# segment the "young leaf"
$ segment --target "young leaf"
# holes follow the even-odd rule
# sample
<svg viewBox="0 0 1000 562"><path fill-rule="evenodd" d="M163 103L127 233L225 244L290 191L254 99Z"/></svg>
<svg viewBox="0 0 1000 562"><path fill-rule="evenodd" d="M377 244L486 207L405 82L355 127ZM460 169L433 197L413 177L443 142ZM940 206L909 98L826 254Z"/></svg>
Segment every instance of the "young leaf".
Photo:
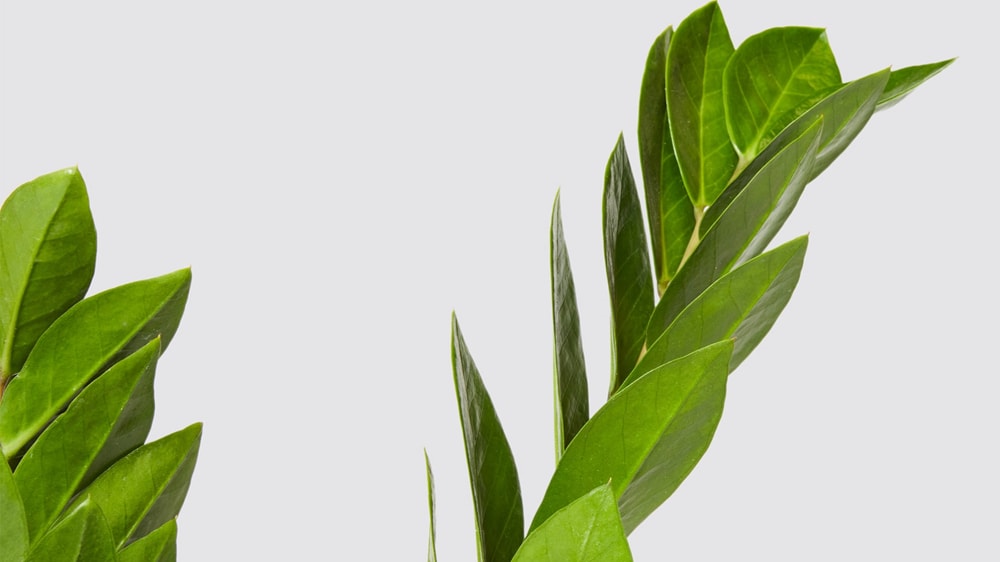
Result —
<svg viewBox="0 0 1000 562"><path fill-rule="evenodd" d="M436 562L436 525L435 502L434 480L428 455L425 449L424 453L427 479L428 493L429 519L428 562Z"/></svg>
<svg viewBox="0 0 1000 562"><path fill-rule="evenodd" d="M807 245L808 237L802 236L748 261L722 277L711 285L679 314L666 330L650 347L634 370L622 385L624 389L644 374L659 366L710 344L727 339L734 339L734 349L729 368L732 372L765 336L790 298L800 274Z"/></svg>
<svg viewBox="0 0 1000 562"><path fill-rule="evenodd" d="M196 461L202 432L202 424L196 423L184 429L142 446L113 465L78 495L68 509L73 509L84 501L91 501L105 513L117 549L146 535L177 516L185 498Z"/></svg>
<svg viewBox="0 0 1000 562"><path fill-rule="evenodd" d="M84 181L75 167L42 176L23 185L13 192L0 210L0 282L0 391L10 376L19 372L29 352L39 337L51 323L85 295L93 275L96 256L96 235Z"/></svg>
<svg viewBox="0 0 1000 562"><path fill-rule="evenodd" d="M157 339L115 365L85 388L64 413L55 419L27 451L14 473L15 482L23 494L30 538L36 538L54 521L84 481L84 477L100 453L107 448L117 449L119 453L136 448L144 441L148 426L143 418L137 441L126 434L123 442L109 442L116 428L131 424L134 420L121 419L131 398L137 391L150 388L160 347Z"/></svg>
<svg viewBox="0 0 1000 562"><path fill-rule="evenodd" d="M22 562L28 550L29 540L26 516L23 502L9 465L5 458L0 454L0 562Z"/></svg>
<svg viewBox="0 0 1000 562"><path fill-rule="evenodd" d="M106 519L101 509L95 503L84 500L75 505L62 519L33 546L27 558L27 562L114 562L116 558L116 548Z"/></svg>
<svg viewBox="0 0 1000 562"><path fill-rule="evenodd" d="M171 519L147 535L123 548L118 554L118 562L176 562L176 547L177 525L175 519Z"/></svg>
<svg viewBox="0 0 1000 562"><path fill-rule="evenodd" d="M491 400L473 360L467 348L456 317L452 316L452 358L454 377L475 509L479 562L509 562L523 540L524 534L523 510L518 475L511 450Z"/></svg>
<svg viewBox="0 0 1000 562"><path fill-rule="evenodd" d="M556 450L557 461L565 448L589 417L589 396L574 283L562 227L559 193L557 193L552 213L550 232L550 248L553 326L554 330L554 362Z"/></svg>
<svg viewBox="0 0 1000 562"><path fill-rule="evenodd" d="M817 95L841 85L841 75L823 29L802 27L782 27L771 29L750 37L737 48L725 70L724 93L727 123L732 140L742 154L742 160L748 162L788 124L817 101Z"/></svg>
<svg viewBox="0 0 1000 562"><path fill-rule="evenodd" d="M184 269L161 277L127 284L84 299L59 318L39 339L19 375L10 382L0 404L0 446L7 456L13 456L44 427L86 384L111 363L130 354L159 336L165 349L177 328L186 300L190 284L190 270Z"/></svg>
<svg viewBox="0 0 1000 562"><path fill-rule="evenodd" d="M629 533L673 493L707 449L721 415L732 345L732 341L724 341L704 348L653 370L616 394L591 418L567 449L551 480L531 525L533 532L559 510L596 487L609 482L617 498L625 532Z"/></svg>
<svg viewBox="0 0 1000 562"><path fill-rule="evenodd" d="M527 536L523 544L514 557L513 562L632 562L632 557L617 508L615 495L609 484L605 484L584 495L558 511Z"/></svg>
<svg viewBox="0 0 1000 562"><path fill-rule="evenodd" d="M666 100L672 141L682 176L692 203L699 208L711 205L727 184L737 165L738 157L730 139L726 124L723 96L723 74L727 63L734 50L722 13L716 2L711 2L686 18L678 27L672 38L666 65Z"/></svg>
<svg viewBox="0 0 1000 562"><path fill-rule="evenodd" d="M652 279L638 195L621 134L606 167L603 212L605 260L612 312L612 373L610 391L613 393L635 365L643 346L644 331L653 307Z"/></svg>
<svg viewBox="0 0 1000 562"><path fill-rule="evenodd" d="M906 67L891 72L884 90L880 96L876 105L876 111L887 109L900 101L913 90L951 64L956 59L949 59L944 61L922 65Z"/></svg>

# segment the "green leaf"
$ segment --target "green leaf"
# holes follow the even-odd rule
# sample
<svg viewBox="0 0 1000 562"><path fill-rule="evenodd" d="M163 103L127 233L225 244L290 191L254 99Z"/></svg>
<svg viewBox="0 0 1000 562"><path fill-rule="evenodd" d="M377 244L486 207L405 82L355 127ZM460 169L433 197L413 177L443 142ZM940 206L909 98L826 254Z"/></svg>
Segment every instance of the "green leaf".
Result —
<svg viewBox="0 0 1000 562"><path fill-rule="evenodd" d="M691 202L698 208L712 204L728 183L737 165L738 157L731 143L726 123L723 95L723 76L726 65L734 50L722 13L715 1L689 15L678 27L672 38L667 56L666 75L666 100L673 146Z"/></svg>
<svg viewBox="0 0 1000 562"><path fill-rule="evenodd" d="M176 547L177 525L175 519L170 519L154 531L127 546L118 552L118 562L176 562Z"/></svg>
<svg viewBox="0 0 1000 562"><path fill-rule="evenodd" d="M429 532L428 555L428 562L437 562L436 551L436 525L435 502L435 495L433 474L428 456L426 450L424 451L428 491L429 519Z"/></svg>
<svg viewBox="0 0 1000 562"><path fill-rule="evenodd" d="M562 227L559 193L557 193L552 213L550 232L550 248L553 326L554 330L554 362L556 450L557 461L565 448L589 417L589 395L574 282Z"/></svg>
<svg viewBox="0 0 1000 562"><path fill-rule="evenodd" d="M82 486L84 478L101 452L110 449L119 455L141 445L148 431L152 412L140 420L141 427L134 431L122 431L122 427L133 425L136 420L127 418L126 407L135 393L151 392L153 374L160 349L159 340L155 340L115 365L85 388L64 413L57 417L25 454L14 473L15 480L24 497L29 534L33 539L41 535L62 511L72 497ZM117 428L119 434L117 442L112 440Z"/></svg>
<svg viewBox="0 0 1000 562"><path fill-rule="evenodd" d="M880 96L876 105L876 111L886 109L896 104L912 91L955 61L954 58L939 62L902 68L891 72L884 90Z"/></svg>
<svg viewBox="0 0 1000 562"><path fill-rule="evenodd" d="M818 100L817 96L841 85L841 75L823 29L802 27L782 27L770 29L750 37L737 48L725 70L724 93L727 122L732 140L742 155L742 160L749 161L787 125Z"/></svg>
<svg viewBox="0 0 1000 562"><path fill-rule="evenodd" d="M612 372L610 392L614 392L635 365L643 346L645 326L653 309L652 277L643 226L640 203L621 134L606 167L602 219L603 217L605 260L612 312Z"/></svg>
<svg viewBox="0 0 1000 562"><path fill-rule="evenodd" d="M29 352L39 337L52 322L84 296L90 284L95 267L96 251L96 235L84 181L75 167L42 176L21 186L10 195L0 212L0 285L0 390L11 375L20 370Z"/></svg>
<svg viewBox="0 0 1000 562"><path fill-rule="evenodd" d="M478 370L467 348L456 317L452 316L452 358L454 377L475 509L478 558L481 562L509 562L523 540L524 534L523 510L518 475L509 444Z"/></svg>
<svg viewBox="0 0 1000 562"><path fill-rule="evenodd" d="M734 339L734 349L729 368L731 372L741 363L764 337L788 302L799 278L808 241L808 236L802 236L750 260L723 276L687 306L652 345L621 388L625 388L644 374L662 365L713 343L728 339Z"/></svg>
<svg viewBox="0 0 1000 562"><path fill-rule="evenodd" d="M106 518L101 509L95 503L84 500L78 503L48 532L38 541L29 554L26 562L114 562L116 558L116 548Z"/></svg>
<svg viewBox="0 0 1000 562"><path fill-rule="evenodd" d="M0 562L22 562L28 550L29 540L27 523L24 506L21 496L8 463L4 457L0 454Z"/></svg>
<svg viewBox="0 0 1000 562"><path fill-rule="evenodd" d="M633 560L618 511L614 493L610 485L605 484L588 493L556 512L528 536L514 558L514 562L629 562Z"/></svg>
<svg viewBox="0 0 1000 562"><path fill-rule="evenodd" d="M11 381L0 403L0 446L7 456L12 456L40 432L49 421L92 379L109 365L160 336L164 350L178 326L190 285L190 270L185 269L156 278L127 284L87 298L75 305L55 322L42 336L29 356L20 374Z"/></svg>
<svg viewBox="0 0 1000 562"><path fill-rule="evenodd" d="M793 136L798 130L787 130L760 156L762 163L755 162L745 171L754 173L739 189L702 240L676 278L668 287L652 315L647 330L647 342L652 343L660 336L683 309L718 279L734 267L759 254L775 235L795 205L809 179L824 125L821 121L814 121L803 133Z"/></svg>
<svg viewBox="0 0 1000 562"><path fill-rule="evenodd" d="M567 449L550 482L531 526L534 531L559 510L596 487L609 482L616 496L625 531L629 533L673 493L707 449L721 416L730 359L733 347L732 341L724 341L707 347L655 369L612 396L584 427Z"/></svg>
<svg viewBox="0 0 1000 562"><path fill-rule="evenodd" d="M184 429L142 446L114 464L79 494L68 509L74 509L80 502L88 500L100 507L106 516L115 544L119 548L146 535L177 516L185 498L196 461L202 432L202 424L196 423Z"/></svg>

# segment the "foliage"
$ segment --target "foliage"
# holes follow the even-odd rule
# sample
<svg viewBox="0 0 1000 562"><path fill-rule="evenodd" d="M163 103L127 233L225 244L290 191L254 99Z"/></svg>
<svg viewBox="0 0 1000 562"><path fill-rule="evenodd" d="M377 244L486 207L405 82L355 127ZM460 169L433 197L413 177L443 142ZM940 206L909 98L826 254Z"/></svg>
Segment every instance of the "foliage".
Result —
<svg viewBox="0 0 1000 562"><path fill-rule="evenodd" d="M70 168L42 176L15 189L0 211L0 461L0 562L41 561L169 561L175 559L176 517L186 496L197 457L202 430L200 422L146 444L154 413L153 385L157 361L177 330L187 298L192 274L186 269L86 296L96 265L96 235L85 184L77 168Z"/></svg>
<svg viewBox="0 0 1000 562"><path fill-rule="evenodd" d="M799 278L807 245L806 235L767 250L807 185L849 145L875 112L893 105L952 61L878 72L844 83L823 29L799 27L771 28L733 46L719 6L713 1L655 39L648 55L639 101L638 141L648 230L623 138L619 137L606 167L603 207L604 251L611 305L612 365L608 400L591 418L575 291L556 194L550 236L557 466L525 537L522 502L514 458L494 407L454 318L452 345L454 374L474 501L479 561L538 560L632 560L626 536L674 492L706 451L722 414L728 377L769 331L788 302ZM435 560L433 486L428 462L431 520L429 560Z"/></svg>

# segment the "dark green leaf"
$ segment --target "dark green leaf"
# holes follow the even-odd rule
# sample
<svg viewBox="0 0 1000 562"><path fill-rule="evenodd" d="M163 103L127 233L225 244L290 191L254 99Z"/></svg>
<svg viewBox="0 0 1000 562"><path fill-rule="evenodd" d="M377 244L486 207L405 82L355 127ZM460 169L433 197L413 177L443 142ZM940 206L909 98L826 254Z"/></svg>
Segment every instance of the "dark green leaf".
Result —
<svg viewBox="0 0 1000 562"><path fill-rule="evenodd" d="M436 562L436 527L435 498L434 481L429 458L425 449L424 452L428 491L429 521L428 562Z"/></svg>
<svg viewBox="0 0 1000 562"><path fill-rule="evenodd" d="M45 329L58 317L86 294L94 271L96 255L96 235L84 181L75 167L42 176L21 186L11 194L0 212L0 295L0 389L11 375L19 372L29 352Z"/></svg>
<svg viewBox="0 0 1000 562"><path fill-rule="evenodd" d="M734 339L734 350L729 369L733 371L765 336L790 298L800 274L808 239L803 236L752 259L717 280L680 313L661 336L653 343L621 388L625 388L644 374L670 361L713 343L727 339Z"/></svg>
<svg viewBox="0 0 1000 562"><path fill-rule="evenodd" d="M884 90L880 96L876 105L876 111L886 109L896 104L917 87L951 64L956 59L951 59L929 64L907 67L892 71Z"/></svg>
<svg viewBox="0 0 1000 562"><path fill-rule="evenodd" d="M28 550L29 540L26 516L20 493L15 482L8 463L4 457L0 454L0 562L22 562Z"/></svg>
<svg viewBox="0 0 1000 562"><path fill-rule="evenodd" d="M550 242L552 305L554 336L554 380L556 396L556 445L557 459L589 417L589 397L579 318L576 301L575 287L564 237L560 209L560 199L557 193L551 217Z"/></svg>
<svg viewBox="0 0 1000 562"><path fill-rule="evenodd" d="M667 56L666 75L666 100L673 146L690 199L695 206L701 208L711 204L727 185L737 165L738 157L730 139L726 124L723 96L723 76L726 65L734 49L718 3L712 2L688 16L678 27L672 38Z"/></svg>
<svg viewBox="0 0 1000 562"><path fill-rule="evenodd" d="M56 321L42 336L29 356L20 374L11 381L0 403L0 446L8 456L15 454L45 426L86 384L110 364L142 347L159 336L165 349L177 328L186 300L190 284L190 271L185 269L160 277L124 285L85 299L74 306Z"/></svg>
<svg viewBox="0 0 1000 562"><path fill-rule="evenodd" d="M802 27L782 27L770 29L750 37L737 48L725 71L724 92L727 121L732 140L742 155L742 160L748 162L788 124L819 100L817 96L841 85L841 75L823 29Z"/></svg>
<svg viewBox="0 0 1000 562"><path fill-rule="evenodd" d="M620 136L606 168L603 213L605 260L612 312L612 372L610 392L614 392L635 365L643 346L645 328L654 304L652 280L639 200L622 136Z"/></svg>
<svg viewBox="0 0 1000 562"><path fill-rule="evenodd" d="M118 562L176 562L176 547L177 525L175 519L170 519L160 527L138 540L118 552Z"/></svg>
<svg viewBox="0 0 1000 562"><path fill-rule="evenodd" d="M594 488L609 482L617 498L625 532L629 533L673 493L707 449L721 416L730 359L733 347L732 341L724 341L707 347L655 369L612 396L584 427L567 449L552 478L530 528L535 530L558 511Z"/></svg>
<svg viewBox="0 0 1000 562"><path fill-rule="evenodd" d="M29 554L26 562L114 562L116 558L116 548L105 516L100 508L92 502L84 500L76 504L53 528L40 538Z"/></svg>
<svg viewBox="0 0 1000 562"><path fill-rule="evenodd" d="M135 423L134 419L122 419L131 397L137 393L151 392L153 374L160 347L157 339L116 364L84 389L64 413L57 417L27 451L14 473L15 480L24 497L29 533L33 540L42 534L60 513L84 482L84 478L102 450L113 450L120 455L141 445L145 438L152 412L141 420L142 426L134 436L121 428ZM118 428L118 442L111 441Z"/></svg>
<svg viewBox="0 0 1000 562"><path fill-rule="evenodd" d="M518 475L511 450L491 400L463 338L457 319L452 315L452 358L454 377L475 509L479 558L480 562L509 562L523 540L524 534L523 510Z"/></svg>
<svg viewBox="0 0 1000 562"><path fill-rule="evenodd" d="M177 516L185 498L196 461L202 432L201 423L196 423L182 430L140 447L113 465L90 484L70 505L70 510L86 499L102 508L108 523L117 548L146 535Z"/></svg>
<svg viewBox="0 0 1000 562"><path fill-rule="evenodd" d="M633 560L618 511L614 493L610 485L605 484L588 493L556 512L528 536L514 558L514 562L629 562Z"/></svg>

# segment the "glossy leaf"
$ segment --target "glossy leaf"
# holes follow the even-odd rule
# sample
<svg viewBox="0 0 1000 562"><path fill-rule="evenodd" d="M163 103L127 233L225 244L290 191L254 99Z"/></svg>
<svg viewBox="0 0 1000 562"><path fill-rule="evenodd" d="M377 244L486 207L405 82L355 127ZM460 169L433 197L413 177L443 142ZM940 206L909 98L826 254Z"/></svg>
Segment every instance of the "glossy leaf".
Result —
<svg viewBox="0 0 1000 562"><path fill-rule="evenodd" d="M712 2L688 16L678 27L672 38L667 56L666 75L666 98L672 141L682 176L692 203L699 208L712 204L728 183L737 165L738 157L729 137L726 123L723 96L723 75L726 65L734 50L721 10L716 3Z"/></svg>
<svg viewBox="0 0 1000 562"><path fill-rule="evenodd" d="M782 27L770 29L750 37L737 48L725 70L724 93L727 122L732 140L747 163L786 126L818 100L817 96L841 85L841 76L824 30L804 27Z"/></svg>
<svg viewBox="0 0 1000 562"><path fill-rule="evenodd" d="M201 423L196 423L184 429L142 446L114 464L84 489L69 507L74 508L82 501L88 500L101 507L108 521L116 547L121 548L129 541L141 538L177 516L185 498L197 457L202 431Z"/></svg>
<svg viewBox="0 0 1000 562"><path fill-rule="evenodd" d="M550 248L553 326L554 330L554 365L556 445L557 459L589 417L589 395L574 282L562 227L559 195L557 193L552 213L550 232Z"/></svg>
<svg viewBox="0 0 1000 562"><path fill-rule="evenodd" d="M683 309L718 279L734 267L759 254L775 235L795 205L809 178L818 149L823 122L817 121L800 134L793 137L791 130L775 141L779 148L772 153L767 152L761 155L767 160L759 166L752 166L756 171L720 215L674 281L670 285L651 316L647 332L647 341L652 343L660 336Z"/></svg>
<svg viewBox="0 0 1000 562"><path fill-rule="evenodd" d="M0 211L0 335L0 387L14 374L20 370L29 352L45 329L58 317L85 295L94 272L96 255L96 235L84 181L75 167L42 176L21 186L10 195Z"/></svg>
<svg viewBox="0 0 1000 562"><path fill-rule="evenodd" d="M885 87L876 104L876 111L886 109L896 104L912 91L951 64L956 59L949 59L939 62L907 67L892 71Z"/></svg>
<svg viewBox="0 0 1000 562"><path fill-rule="evenodd" d="M4 457L0 454L0 562L22 562L28 550L29 540L26 516L22 500L8 463Z"/></svg>
<svg viewBox="0 0 1000 562"><path fill-rule="evenodd" d="M147 535L123 548L118 554L118 562L176 562L176 546L177 524L175 519L171 519Z"/></svg>
<svg viewBox="0 0 1000 562"><path fill-rule="evenodd" d="M640 202L621 134L606 168L603 213L605 260L612 312L612 365L613 369L610 392L614 392L635 365L643 346L645 328L654 304L652 277L644 232Z"/></svg>
<svg viewBox="0 0 1000 562"><path fill-rule="evenodd" d="M509 562L523 540L524 534L523 509L517 471L510 447L485 386L463 338L457 319L452 317L452 364L474 503L477 534L477 548L480 562Z"/></svg>
<svg viewBox="0 0 1000 562"><path fill-rule="evenodd" d="M160 349L159 340L155 340L115 365L85 388L63 413L44 431L23 457L14 473L15 480L24 497L29 533L32 538L39 536L56 518L84 482L84 478L102 450L112 449L119 454L132 450L142 444L148 431L152 412L142 418L136 431L122 432L121 428L135 423L135 419L121 419L132 396L138 392L151 392L153 373ZM119 442L110 441L119 428Z"/></svg>
<svg viewBox="0 0 1000 562"><path fill-rule="evenodd" d="M527 537L514 558L514 562L629 562L633 560L620 518L614 493L610 485L606 484L588 493L556 512Z"/></svg>
<svg viewBox="0 0 1000 562"><path fill-rule="evenodd" d="M116 548L106 518L101 509L95 503L84 500L75 505L62 520L61 520L32 547L26 562L114 562L116 558Z"/></svg>
<svg viewBox="0 0 1000 562"><path fill-rule="evenodd" d="M788 302L799 278L808 241L805 235L750 260L723 276L687 306L652 345L622 387L627 387L641 376L655 368L713 343L728 339L734 340L734 349L729 368L731 373L741 363L764 337Z"/></svg>
<svg viewBox="0 0 1000 562"><path fill-rule="evenodd" d="M429 458L425 449L424 453L427 479L428 493L429 517L429 533L428 556L428 562L436 562L436 525L435 498L434 481Z"/></svg>
<svg viewBox="0 0 1000 562"><path fill-rule="evenodd" d="M653 370L610 398L585 426L567 449L550 482L531 526L534 531L553 514L596 487L609 482L617 498L625 532L629 533L673 493L707 449L721 415L732 345L732 341L724 341L705 348Z"/></svg>
<svg viewBox="0 0 1000 562"><path fill-rule="evenodd" d="M45 424L64 408L71 398L108 365L140 348L160 336L164 350L178 326L190 285L190 270L184 269L161 277L127 284L84 299L59 318L40 338L19 375L10 382L0 403L0 445L8 456L15 454L44 428Z"/></svg>

